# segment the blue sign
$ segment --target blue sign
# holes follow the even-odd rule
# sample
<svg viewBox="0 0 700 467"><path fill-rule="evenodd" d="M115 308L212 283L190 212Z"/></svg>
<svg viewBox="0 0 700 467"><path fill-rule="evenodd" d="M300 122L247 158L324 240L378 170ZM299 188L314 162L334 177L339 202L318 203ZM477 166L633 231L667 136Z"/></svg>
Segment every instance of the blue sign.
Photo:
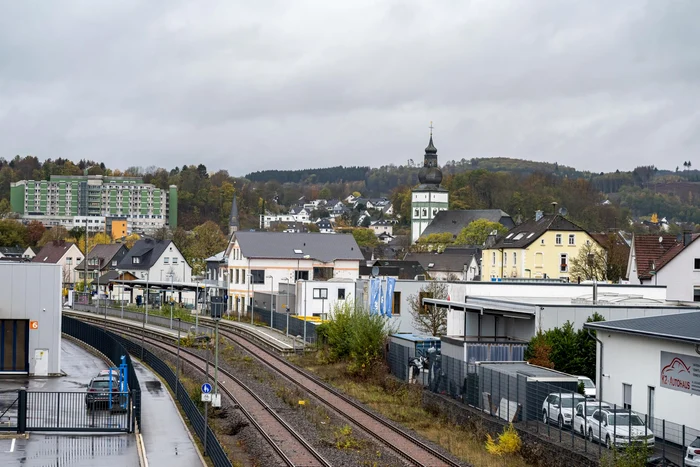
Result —
<svg viewBox="0 0 700 467"><path fill-rule="evenodd" d="M370 300L369 304L370 310L370 314L379 314L380 312L381 281L379 278L371 278L370 281Z"/></svg>
<svg viewBox="0 0 700 467"><path fill-rule="evenodd" d="M207 383L203 383L201 387L201 392L205 394L207 394L211 393L212 389L212 388L211 384Z"/></svg>

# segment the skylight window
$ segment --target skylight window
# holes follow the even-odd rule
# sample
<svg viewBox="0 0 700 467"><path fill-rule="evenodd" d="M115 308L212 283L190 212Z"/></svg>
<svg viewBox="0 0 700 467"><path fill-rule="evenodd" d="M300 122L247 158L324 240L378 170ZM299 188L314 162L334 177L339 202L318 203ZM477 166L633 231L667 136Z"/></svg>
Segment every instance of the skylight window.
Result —
<svg viewBox="0 0 700 467"><path fill-rule="evenodd" d="M513 233L509 233L506 237L506 239L508 239L512 237L513 235Z"/></svg>
<svg viewBox="0 0 700 467"><path fill-rule="evenodd" d="M532 237L534 235L534 231L533 233L530 233L527 237L528 239Z"/></svg>
<svg viewBox="0 0 700 467"><path fill-rule="evenodd" d="M294 249L294 253L297 254L301 254L303 253L301 249Z"/></svg>
<svg viewBox="0 0 700 467"><path fill-rule="evenodd" d="M428 268L432 268L436 265L435 264L431 262L431 263L428 264Z"/></svg>
<svg viewBox="0 0 700 467"><path fill-rule="evenodd" d="M512 239L515 240L519 240L524 237L524 233L519 233Z"/></svg>

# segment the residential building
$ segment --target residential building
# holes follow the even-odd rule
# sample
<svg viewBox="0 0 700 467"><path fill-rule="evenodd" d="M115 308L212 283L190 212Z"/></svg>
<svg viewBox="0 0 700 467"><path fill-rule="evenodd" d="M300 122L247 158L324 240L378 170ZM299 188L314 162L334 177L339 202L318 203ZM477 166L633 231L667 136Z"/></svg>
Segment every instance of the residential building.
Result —
<svg viewBox="0 0 700 467"><path fill-rule="evenodd" d="M0 247L0 259L7 260L15 260L22 261L31 260L36 254L31 247L22 247L17 246L13 247Z"/></svg>
<svg viewBox="0 0 700 467"><path fill-rule="evenodd" d="M694 440L700 429L700 356L700 311L691 311L672 315L651 316L583 324L585 328L595 331L599 342L597 346L597 385L598 397L610 403L647 415L650 429L659 437L664 432L666 439L684 447ZM684 431L688 437L684 440L680 437Z"/></svg>
<svg viewBox="0 0 700 467"><path fill-rule="evenodd" d="M88 254L87 258L75 266L75 274L78 279L82 281L85 277L85 270L87 267L88 281L94 281L99 277L108 271L112 270L116 270L118 265L127 253L129 249L123 244L98 244L93 247Z"/></svg>
<svg viewBox="0 0 700 467"><path fill-rule="evenodd" d="M469 281L480 280L479 263L481 256L481 248L447 248L442 253L424 252L410 252L405 256L405 260L411 260L418 261L428 274L431 279L436 280Z"/></svg>
<svg viewBox="0 0 700 467"><path fill-rule="evenodd" d="M38 220L48 227L58 225L69 226L77 226L73 219L77 216L93 219L102 219L102 231L104 231L105 217L124 217L136 231L151 232L167 226L174 230L177 226L177 187L172 184L166 192L152 184L145 184L140 177L110 177L98 175L76 176L63 176L53 175L48 181L23 180L11 184L11 203L13 211L19 215L23 221Z"/></svg>
<svg viewBox="0 0 700 467"><path fill-rule="evenodd" d="M377 236L378 240L382 243L387 245L394 239L393 235L386 233L382 233Z"/></svg>
<svg viewBox="0 0 700 467"><path fill-rule="evenodd" d="M126 218L105 217L105 233L111 237L114 241L122 239L130 234L132 230Z"/></svg>
<svg viewBox="0 0 700 467"><path fill-rule="evenodd" d="M331 234L335 233L335 231L331 222L329 218L322 218L317 221L316 220L316 225L318 228L320 233L324 233Z"/></svg>
<svg viewBox="0 0 700 467"><path fill-rule="evenodd" d="M418 175L420 185L412 190L411 217L411 227L412 231L411 235L412 243L416 242L423 232L440 211L446 211L449 207L449 194L447 190L440 186L442 179L442 173L438 165L437 154L437 150L433 144L432 129L431 129L429 145L425 148L424 163Z"/></svg>
<svg viewBox="0 0 700 467"><path fill-rule="evenodd" d="M571 261L578 257L580 249L586 244L597 243L585 230L559 214L545 215L539 210L534 218L512 229L505 235L497 239L494 244L484 249L482 259L482 280L494 280L506 278L557 278L574 281L579 279L570 276Z"/></svg>
<svg viewBox="0 0 700 467"><path fill-rule="evenodd" d="M510 215L499 209L484 209L482 210L448 210L438 212L435 217L425 229L421 235L423 237L432 234L451 233L454 239L466 227L472 222L476 220L483 219L493 222L497 222L501 224L509 230L516 226Z"/></svg>
<svg viewBox="0 0 700 467"><path fill-rule="evenodd" d="M700 241L696 241L700 236L686 231L680 239L674 236L666 235L637 235L633 237L628 264L629 278L629 283L647 285L663 285L667 287L668 299L700 302Z"/></svg>
<svg viewBox="0 0 700 467"><path fill-rule="evenodd" d="M272 214L260 215L260 229L268 229L275 223L295 223L306 224L311 223L310 216L310 211L302 207L292 207L288 214Z"/></svg>
<svg viewBox="0 0 700 467"><path fill-rule="evenodd" d="M352 235L331 235L316 233L250 232L241 231L234 233L227 249L230 307L233 311L248 310L254 292L273 292L279 289L279 283L294 283L299 280L355 279L359 277L359 267L363 257L359 247Z"/></svg>
<svg viewBox="0 0 700 467"><path fill-rule="evenodd" d="M389 236L393 236L393 223L389 221L384 219L379 220L375 221L370 224L370 229L372 229L376 236L380 236L382 234L388 234Z"/></svg>
<svg viewBox="0 0 700 467"><path fill-rule="evenodd" d="M32 262L47 264L59 264L62 268L62 280L64 287L70 285L75 284L77 277L75 270L75 265L79 264L83 259L83 254L77 246L77 245L71 242L59 241L54 242L50 242L43 246L34 258L32 258Z"/></svg>
<svg viewBox="0 0 700 467"><path fill-rule="evenodd" d="M118 263L116 270L129 272L141 280L148 280L154 282L192 282L191 267L175 244L169 240L155 240L150 237L137 241Z"/></svg>

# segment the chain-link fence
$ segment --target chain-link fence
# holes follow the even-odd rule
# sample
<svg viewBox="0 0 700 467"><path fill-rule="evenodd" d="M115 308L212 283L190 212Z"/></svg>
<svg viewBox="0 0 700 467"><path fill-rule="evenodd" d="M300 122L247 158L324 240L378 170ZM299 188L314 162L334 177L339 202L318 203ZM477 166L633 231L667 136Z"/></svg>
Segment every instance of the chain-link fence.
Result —
<svg viewBox="0 0 700 467"><path fill-rule="evenodd" d="M581 452L613 455L631 445L649 448L648 457L657 465L672 465L685 466L685 450L700 434L698 429L649 416L628 406L623 406L587 399L577 392L577 383L566 378L559 382L552 382L546 377L538 378L535 372L510 371L507 363L499 370L494 362L470 363L432 351L423 352L392 342L389 346L387 360L391 373L396 377L411 384L420 384L433 392L449 396L479 411L486 417L494 417L510 423Z"/></svg>

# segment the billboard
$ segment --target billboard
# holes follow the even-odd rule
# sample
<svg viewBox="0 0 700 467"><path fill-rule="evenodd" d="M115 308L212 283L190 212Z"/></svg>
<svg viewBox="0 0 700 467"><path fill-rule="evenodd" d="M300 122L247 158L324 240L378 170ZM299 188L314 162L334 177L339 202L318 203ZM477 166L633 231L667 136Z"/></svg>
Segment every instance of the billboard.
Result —
<svg viewBox="0 0 700 467"><path fill-rule="evenodd" d="M660 354L660 386L665 388L697 395L700 395L700 357L661 351Z"/></svg>

